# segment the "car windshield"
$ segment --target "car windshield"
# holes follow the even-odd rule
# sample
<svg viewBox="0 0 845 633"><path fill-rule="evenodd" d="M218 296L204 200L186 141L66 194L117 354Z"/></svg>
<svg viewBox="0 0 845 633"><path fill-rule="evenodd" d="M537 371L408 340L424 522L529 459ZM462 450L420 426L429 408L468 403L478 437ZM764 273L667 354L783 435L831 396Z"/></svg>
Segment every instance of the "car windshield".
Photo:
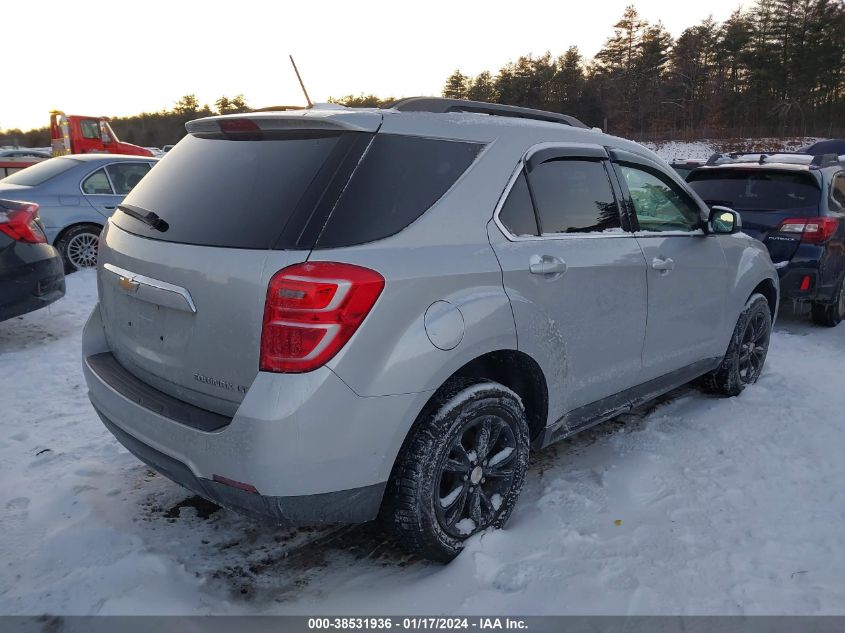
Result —
<svg viewBox="0 0 845 633"><path fill-rule="evenodd" d="M722 170L700 170L691 174L688 182L691 188L709 205L724 205L738 210L759 211L779 211L805 209L818 210L821 193L818 185L812 176L805 172L793 172L769 170L726 169Z"/></svg>
<svg viewBox="0 0 845 633"><path fill-rule="evenodd" d="M24 169L9 176L3 179L3 184L9 184L29 186L34 186L39 185L67 171L80 164L80 161L69 158L61 157L44 161Z"/></svg>

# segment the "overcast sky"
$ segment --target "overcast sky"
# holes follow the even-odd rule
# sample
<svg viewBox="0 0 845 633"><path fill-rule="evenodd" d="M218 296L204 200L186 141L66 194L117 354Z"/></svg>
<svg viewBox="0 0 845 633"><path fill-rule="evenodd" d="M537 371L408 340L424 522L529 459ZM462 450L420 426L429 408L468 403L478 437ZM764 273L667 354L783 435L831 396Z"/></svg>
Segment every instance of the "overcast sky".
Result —
<svg viewBox="0 0 845 633"><path fill-rule="evenodd" d="M0 39L7 54L0 69L0 129L46 126L49 109L89 115L125 115L171 107L180 96L194 92L202 103L212 104L218 96L243 93L252 107L305 103L286 55L293 53L313 102L360 91L385 96L438 95L446 77L457 67L468 74L497 69L522 54L561 53L576 44L587 58L595 55L631 0L498 2L369 0L281 2L167 0L124 1L112 0L2 0ZM643 18L653 22L661 19L673 36L710 15L721 21L742 4L737 0L680 1L676 0L639 0L634 3Z"/></svg>

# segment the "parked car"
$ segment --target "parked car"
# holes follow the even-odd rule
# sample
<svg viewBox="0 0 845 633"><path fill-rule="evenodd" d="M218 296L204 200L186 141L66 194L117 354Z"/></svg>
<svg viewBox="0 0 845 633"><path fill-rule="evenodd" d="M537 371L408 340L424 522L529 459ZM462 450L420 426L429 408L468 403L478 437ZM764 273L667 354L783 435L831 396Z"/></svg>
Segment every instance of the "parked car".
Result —
<svg viewBox="0 0 845 633"><path fill-rule="evenodd" d="M692 170L700 166L704 165L706 161L694 159L673 159L669 164L684 180Z"/></svg>
<svg viewBox="0 0 845 633"><path fill-rule="evenodd" d="M845 156L845 139L830 139L828 140L818 141L799 150L801 152L814 155L835 154L839 156Z"/></svg>
<svg viewBox="0 0 845 633"><path fill-rule="evenodd" d="M845 163L834 154L814 156L790 153L768 155L757 154L733 154L726 164L723 156L720 164L699 168L688 177L689 184L708 204L729 206L741 213L744 232L762 241L767 247L778 270L783 298L809 304L813 321L819 325L835 326L845 318Z"/></svg>
<svg viewBox="0 0 845 633"><path fill-rule="evenodd" d="M332 109L212 117L187 123L188 134L128 197L104 229L98 266L99 300L83 332L83 364L91 401L106 427L140 459L197 494L233 509L287 524L380 520L399 545L443 562L457 555L469 534L503 525L511 514L526 473L528 454L701 376L712 390L735 396L757 379L763 366L778 299L777 274L762 243L738 234L739 218L731 209L708 209L663 160L636 143L605 135L565 115L468 101L414 98L382 110Z"/></svg>
<svg viewBox="0 0 845 633"><path fill-rule="evenodd" d="M42 225L38 216L38 204L0 199L0 322L46 306L62 297L65 291L65 286L62 260L56 249L49 245Z"/></svg>
<svg viewBox="0 0 845 633"><path fill-rule="evenodd" d="M58 249L64 260L66 272L95 265L99 234L105 222L123 199L146 174L156 162L155 158L100 154L68 156L50 159L15 173L0 181L0 197L29 200L38 204L48 241Z"/></svg>

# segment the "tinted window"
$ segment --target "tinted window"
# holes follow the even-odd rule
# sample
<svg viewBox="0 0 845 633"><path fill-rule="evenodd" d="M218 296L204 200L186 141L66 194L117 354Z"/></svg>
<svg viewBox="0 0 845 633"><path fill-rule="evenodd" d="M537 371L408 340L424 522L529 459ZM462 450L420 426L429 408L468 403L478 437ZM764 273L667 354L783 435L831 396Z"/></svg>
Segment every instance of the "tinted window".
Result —
<svg viewBox="0 0 845 633"><path fill-rule="evenodd" d="M82 191L86 194L113 194L111 186L104 170L105 169L99 169L87 177L82 183Z"/></svg>
<svg viewBox="0 0 845 633"><path fill-rule="evenodd" d="M150 170L150 165L146 163L118 163L106 166L109 176L117 194L124 195L128 194L141 180Z"/></svg>
<svg viewBox="0 0 845 633"><path fill-rule="evenodd" d="M21 170L14 174L9 176L4 180L4 184L12 184L30 186L40 185L50 179L79 165L81 161L65 158L55 158L37 164Z"/></svg>
<svg viewBox="0 0 845 633"><path fill-rule="evenodd" d="M339 142L341 134L309 131L284 134L268 140L234 140L188 136L171 150L156 169L152 169L127 197L125 203L156 213L170 225L166 232L159 232L121 212L113 216L115 223L122 228L149 238L202 245L247 248L272 248L296 208L301 198Z"/></svg>
<svg viewBox="0 0 845 633"><path fill-rule="evenodd" d="M415 221L447 191L472 163L482 146L474 143L385 134L377 134L350 180L317 243L318 247L326 248L365 243L393 235Z"/></svg>
<svg viewBox="0 0 845 633"><path fill-rule="evenodd" d="M530 173L530 183L537 209L542 234L597 232L620 227L620 218L609 180L603 164L597 161L567 160L554 160L539 165Z"/></svg>
<svg viewBox="0 0 845 633"><path fill-rule="evenodd" d="M82 137L90 139L100 139L100 128L99 121L92 119L84 119L80 121Z"/></svg>
<svg viewBox="0 0 845 633"><path fill-rule="evenodd" d="M520 173L499 213L499 219L512 235L518 236L531 235L539 235L533 206L524 173Z"/></svg>
<svg viewBox="0 0 845 633"><path fill-rule="evenodd" d="M687 231L699 228L701 222L698 208L682 194L674 184L648 171L628 165L619 165L627 185L641 231L664 231L683 230Z"/></svg>
<svg viewBox="0 0 845 633"><path fill-rule="evenodd" d="M676 165L671 165L672 168L678 173L681 178L686 179L690 172L692 171L693 167L682 166Z"/></svg>
<svg viewBox="0 0 845 633"><path fill-rule="evenodd" d="M841 207L845 207L845 171L836 175L832 181L831 188L831 199Z"/></svg>
<svg viewBox="0 0 845 633"><path fill-rule="evenodd" d="M806 172L764 170L755 169L718 169L698 171L691 175L689 185L708 205L723 205L739 210L769 211L796 210L817 211L821 193L816 181Z"/></svg>

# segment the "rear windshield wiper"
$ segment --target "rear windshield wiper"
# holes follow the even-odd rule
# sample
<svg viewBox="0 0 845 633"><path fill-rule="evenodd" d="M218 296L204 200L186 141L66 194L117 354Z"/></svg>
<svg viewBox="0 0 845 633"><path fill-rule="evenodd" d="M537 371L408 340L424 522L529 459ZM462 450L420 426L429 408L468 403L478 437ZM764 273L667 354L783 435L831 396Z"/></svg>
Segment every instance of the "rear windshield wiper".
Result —
<svg viewBox="0 0 845 633"><path fill-rule="evenodd" d="M155 213L139 207L131 205L119 204L117 208L131 217L148 225L152 228L161 232L165 232L169 229L169 224Z"/></svg>

